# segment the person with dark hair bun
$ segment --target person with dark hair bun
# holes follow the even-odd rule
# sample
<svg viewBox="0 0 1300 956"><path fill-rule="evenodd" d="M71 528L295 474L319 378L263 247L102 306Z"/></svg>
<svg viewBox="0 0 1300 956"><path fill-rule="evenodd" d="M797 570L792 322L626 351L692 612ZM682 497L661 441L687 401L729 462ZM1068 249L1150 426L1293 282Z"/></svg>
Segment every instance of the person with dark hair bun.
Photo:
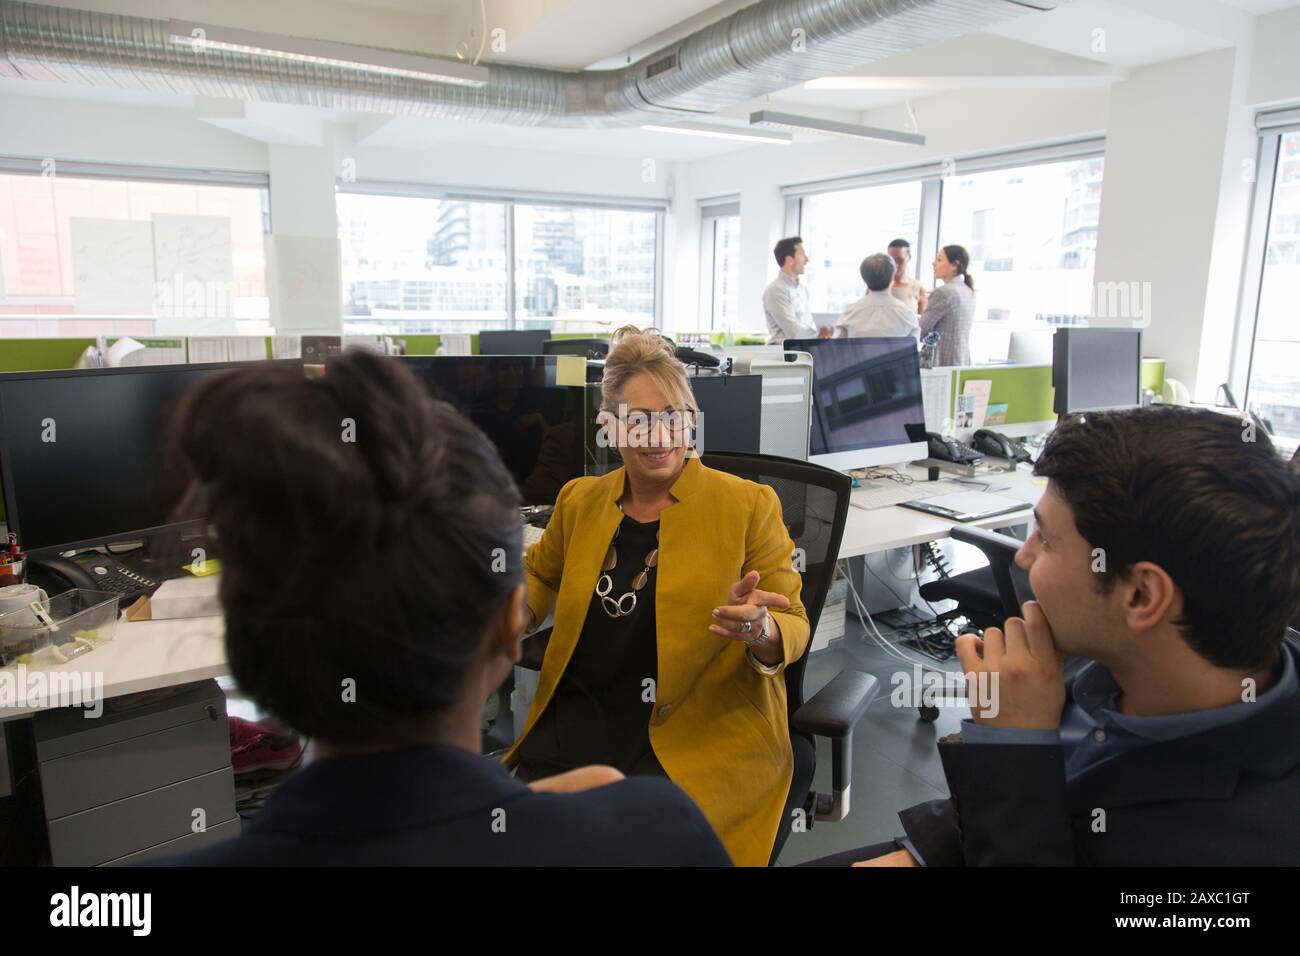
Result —
<svg viewBox="0 0 1300 956"><path fill-rule="evenodd" d="M477 427L447 404L433 400L400 361L356 350L333 360L319 378L272 366L234 370L206 380L184 398L174 424L172 456L189 480L189 507L201 501L216 535L223 565L220 593L230 671L243 691L280 721L314 740L315 760L279 786L240 836L173 860L184 865L571 864L728 864L728 857L700 812L680 790L664 779L627 780L609 767L585 767L526 786L480 752L481 707L519 661L526 613L518 490L493 447Z"/></svg>
<svg viewBox="0 0 1300 956"><path fill-rule="evenodd" d="M974 314L974 282L968 271L970 262L969 253L960 245L948 245L941 248L935 257L933 268L935 278L943 284L930 294L920 321L922 338L932 331L940 333L940 340L934 364L938 366L971 365L969 341Z"/></svg>

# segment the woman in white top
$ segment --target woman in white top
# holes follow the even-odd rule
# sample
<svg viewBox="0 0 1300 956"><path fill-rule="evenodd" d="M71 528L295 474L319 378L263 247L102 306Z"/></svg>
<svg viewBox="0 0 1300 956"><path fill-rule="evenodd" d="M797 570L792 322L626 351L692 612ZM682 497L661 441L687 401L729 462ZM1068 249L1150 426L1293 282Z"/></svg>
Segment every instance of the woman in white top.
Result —
<svg viewBox="0 0 1300 956"><path fill-rule="evenodd" d="M930 296L920 320L922 338L931 331L939 332L940 339L934 364L940 366L971 365L969 341L974 312L974 289L973 280L967 270L969 266L969 253L960 245L942 246L933 263L934 277L943 283Z"/></svg>

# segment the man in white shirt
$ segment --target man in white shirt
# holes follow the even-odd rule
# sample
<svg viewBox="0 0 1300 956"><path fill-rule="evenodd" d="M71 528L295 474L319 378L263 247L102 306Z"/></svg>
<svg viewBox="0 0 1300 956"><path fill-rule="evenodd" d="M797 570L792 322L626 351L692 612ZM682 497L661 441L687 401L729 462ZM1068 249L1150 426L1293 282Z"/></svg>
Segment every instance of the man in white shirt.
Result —
<svg viewBox="0 0 1300 956"><path fill-rule="evenodd" d="M900 238L892 241L888 248L888 254L893 261L896 269L891 289L893 295L910 306L915 314L923 313L928 294L920 282L911 277L908 272L911 256L910 244L907 240Z"/></svg>
<svg viewBox="0 0 1300 956"><path fill-rule="evenodd" d="M803 274L807 260L800 236L782 238L774 247L774 255L781 271L763 293L763 303L770 344L780 344L786 339L815 338L818 334L816 324L808 307L807 289L799 281L799 276Z"/></svg>
<svg viewBox="0 0 1300 956"><path fill-rule="evenodd" d="M846 308L836 327L836 337L862 337L909 336L919 339L919 322L913 308L889 292L895 275L895 264L889 255L878 253L865 258L860 267L860 272L869 289L866 295Z"/></svg>

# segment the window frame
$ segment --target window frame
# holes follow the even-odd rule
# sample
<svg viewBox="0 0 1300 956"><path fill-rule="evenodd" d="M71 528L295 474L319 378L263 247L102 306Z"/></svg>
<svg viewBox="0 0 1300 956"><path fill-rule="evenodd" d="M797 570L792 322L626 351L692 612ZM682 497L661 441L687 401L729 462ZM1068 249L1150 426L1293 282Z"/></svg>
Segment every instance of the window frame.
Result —
<svg viewBox="0 0 1300 956"><path fill-rule="evenodd" d="M263 242L272 231L270 181L270 173L228 170L157 166L142 164L74 161L50 157L35 158L0 154L0 175L26 176L48 178L155 183L169 185L219 186L259 190ZM149 319L157 322L157 315L118 315L103 320L114 325L113 331L105 334L110 338L117 336L116 322ZM33 314L30 318L78 320L77 314ZM264 280L268 296L271 285L269 256L264 252ZM15 313L16 318L29 318L22 313ZM165 337L176 337L168 333Z"/></svg>
<svg viewBox="0 0 1300 956"><path fill-rule="evenodd" d="M1271 224L1282 141L1287 134L1300 133L1300 108L1271 111L1257 113L1258 146L1239 293L1237 321L1234 331L1228 378L1232 391L1248 410L1251 403L1250 391L1259 323L1259 310L1265 272L1269 229Z"/></svg>
<svg viewBox="0 0 1300 956"><path fill-rule="evenodd" d="M724 219L741 216L741 207L738 195L700 201L700 244L699 315L709 317L707 332L730 332L735 330L727 328L721 329L717 328L717 291L715 282L717 266L717 243L718 229Z"/></svg>
<svg viewBox="0 0 1300 956"><path fill-rule="evenodd" d="M507 330L518 330L520 321L537 321L537 318L519 314L516 280L516 230L515 207L519 205L538 205L655 213L655 263L653 316L655 327L662 327L664 299L665 214L670 205L668 199L625 197L596 197L538 191L454 187L435 184L373 180L346 181L341 179L335 182L335 196L341 193L499 203L504 206L506 241L506 312Z"/></svg>

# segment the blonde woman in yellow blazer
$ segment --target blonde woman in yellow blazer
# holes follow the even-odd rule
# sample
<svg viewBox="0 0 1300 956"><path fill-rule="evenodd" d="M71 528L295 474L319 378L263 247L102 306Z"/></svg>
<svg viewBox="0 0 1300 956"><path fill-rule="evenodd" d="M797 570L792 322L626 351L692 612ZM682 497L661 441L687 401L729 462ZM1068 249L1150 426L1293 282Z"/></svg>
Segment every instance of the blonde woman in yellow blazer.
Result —
<svg viewBox="0 0 1300 956"><path fill-rule="evenodd" d="M738 865L767 865L789 789L793 763L788 731L784 667L804 654L810 631L778 498L771 488L707 468L688 447L695 417L688 378L668 342L629 326L617 332L605 366L599 421L623 457L624 465L606 476L577 478L562 489L544 536L524 556L531 632L554 612L553 628L524 730L504 761L521 771L549 745L547 773L591 763L613 764L624 772L665 774L695 800ZM581 721L559 736L560 709L576 699L618 719ZM641 680L634 659L656 669ZM643 629L642 642L623 649L619 641L634 638ZM635 548L619 542L636 538ZM566 755L564 740L575 741Z"/></svg>

